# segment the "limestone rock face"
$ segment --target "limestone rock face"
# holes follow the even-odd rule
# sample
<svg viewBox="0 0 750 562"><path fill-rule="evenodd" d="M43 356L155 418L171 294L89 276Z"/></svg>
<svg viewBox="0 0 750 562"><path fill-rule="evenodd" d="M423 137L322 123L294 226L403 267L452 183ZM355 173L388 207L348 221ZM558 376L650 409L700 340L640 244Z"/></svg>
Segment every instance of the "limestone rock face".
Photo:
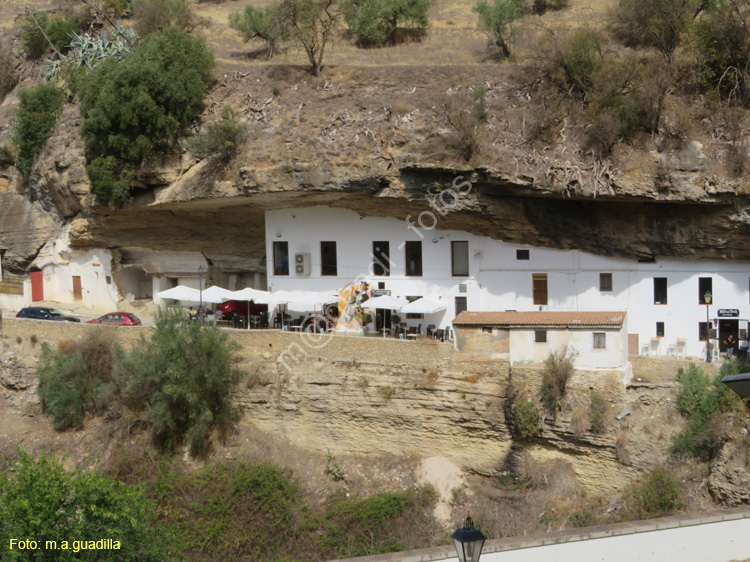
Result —
<svg viewBox="0 0 750 562"><path fill-rule="evenodd" d="M748 442L747 429L739 439L735 439L724 444L712 465L709 480L709 489L712 495L723 504L729 506L737 506L750 503L750 463L748 457Z"/></svg>

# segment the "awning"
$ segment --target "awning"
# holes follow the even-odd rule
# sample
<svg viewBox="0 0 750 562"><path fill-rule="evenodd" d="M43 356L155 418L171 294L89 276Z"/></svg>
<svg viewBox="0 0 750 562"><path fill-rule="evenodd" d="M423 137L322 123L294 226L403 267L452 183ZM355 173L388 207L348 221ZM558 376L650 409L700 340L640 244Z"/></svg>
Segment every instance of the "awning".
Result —
<svg viewBox="0 0 750 562"><path fill-rule="evenodd" d="M302 306L313 306L322 305L339 300L337 291L312 292L306 291L286 291L282 290L271 293L264 297L258 298L255 302L261 304L268 304L275 305L285 303L290 303Z"/></svg>
<svg viewBox="0 0 750 562"><path fill-rule="evenodd" d="M169 299L185 301L191 301L198 302L200 299L200 292L196 289L181 285L179 285L170 289L156 293L156 297L160 299Z"/></svg>
<svg viewBox="0 0 750 562"><path fill-rule="evenodd" d="M446 305L423 298L420 298L400 308L402 313L423 314L430 314L442 311L447 309Z"/></svg>
<svg viewBox="0 0 750 562"><path fill-rule="evenodd" d="M361 303L361 307L368 309L386 309L397 310L408 304L408 301L385 295L377 297L371 298Z"/></svg>
<svg viewBox="0 0 750 562"><path fill-rule="evenodd" d="M202 301L209 303L220 303L227 299L224 298L232 295L232 292L227 289L217 286L212 286L202 291Z"/></svg>
<svg viewBox="0 0 750 562"><path fill-rule="evenodd" d="M222 300L254 301L257 303L259 299L266 298L271 294L267 291L259 290L247 287L241 290L231 292Z"/></svg>

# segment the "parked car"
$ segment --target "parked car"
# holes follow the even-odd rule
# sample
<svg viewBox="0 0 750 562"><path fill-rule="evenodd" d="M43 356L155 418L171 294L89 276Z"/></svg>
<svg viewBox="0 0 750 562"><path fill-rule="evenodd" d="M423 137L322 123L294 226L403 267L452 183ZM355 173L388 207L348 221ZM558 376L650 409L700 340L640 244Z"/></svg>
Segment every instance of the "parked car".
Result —
<svg viewBox="0 0 750 562"><path fill-rule="evenodd" d="M221 310L223 318L229 320L234 321L239 318L242 317L245 323L248 315L248 305L247 301L230 300L218 304L217 307ZM249 313L254 316L262 316L265 312L267 315L268 305L264 304L257 304L251 301L249 309Z"/></svg>
<svg viewBox="0 0 750 562"><path fill-rule="evenodd" d="M104 315L96 319L86 322L89 324L99 324L113 326L138 326L142 325L141 320L131 313L121 312L112 312Z"/></svg>
<svg viewBox="0 0 750 562"><path fill-rule="evenodd" d="M52 308L42 307L25 307L16 314L16 318L40 319L67 322L80 322L80 319L72 316L65 315L60 311Z"/></svg>

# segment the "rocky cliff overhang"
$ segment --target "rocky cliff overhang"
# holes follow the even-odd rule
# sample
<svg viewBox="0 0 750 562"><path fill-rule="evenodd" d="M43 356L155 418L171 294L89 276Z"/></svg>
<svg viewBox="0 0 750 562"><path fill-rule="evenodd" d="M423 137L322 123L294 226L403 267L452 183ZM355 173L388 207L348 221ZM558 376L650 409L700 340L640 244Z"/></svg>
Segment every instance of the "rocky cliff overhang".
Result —
<svg viewBox="0 0 750 562"><path fill-rule="evenodd" d="M262 271L265 262L264 210L317 205L349 208L365 216L391 216L431 224L435 215L438 229L456 229L504 241L562 249L578 249L600 255L644 259L666 256L750 260L748 201L743 180L722 173L721 146L683 139L669 148L644 140L641 149L619 148L607 161L597 160L561 142L541 150L526 141L518 117L535 111L525 95L509 86L503 77L487 80L485 69L436 69L433 79L465 84L450 90L450 95L465 95L473 83L486 83L489 121L476 130L481 150L465 163L452 147L456 135L435 117L435 100L426 95L429 85L407 88L409 68L369 69L375 83L353 84L342 81L313 82L304 72L288 72L282 96L265 98L266 83L261 78L276 71L271 66L252 73L233 73L218 81L207 100L206 121L229 105L251 130L251 138L228 167L219 168L210 161L197 161L184 149L184 139L173 147L172 155L141 167L132 200L122 205L101 205L88 192L85 147L77 132L80 119L75 105L67 105L54 133L27 179L6 170L0 174L0 204L22 206L0 222L0 242L10 249L10 262L23 269L47 237L56 235L61 223L70 222L73 247L136 247L177 251L197 251L237 271ZM457 185L462 195L454 200L449 190Z"/></svg>

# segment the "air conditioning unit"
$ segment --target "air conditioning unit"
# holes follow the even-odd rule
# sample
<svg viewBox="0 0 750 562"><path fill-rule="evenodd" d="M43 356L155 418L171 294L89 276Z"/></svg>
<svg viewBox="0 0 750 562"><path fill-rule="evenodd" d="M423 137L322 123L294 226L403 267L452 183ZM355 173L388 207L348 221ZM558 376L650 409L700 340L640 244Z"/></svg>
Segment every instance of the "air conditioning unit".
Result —
<svg viewBox="0 0 750 562"><path fill-rule="evenodd" d="M310 253L295 253L295 272L297 276L309 276L311 272L310 259Z"/></svg>

